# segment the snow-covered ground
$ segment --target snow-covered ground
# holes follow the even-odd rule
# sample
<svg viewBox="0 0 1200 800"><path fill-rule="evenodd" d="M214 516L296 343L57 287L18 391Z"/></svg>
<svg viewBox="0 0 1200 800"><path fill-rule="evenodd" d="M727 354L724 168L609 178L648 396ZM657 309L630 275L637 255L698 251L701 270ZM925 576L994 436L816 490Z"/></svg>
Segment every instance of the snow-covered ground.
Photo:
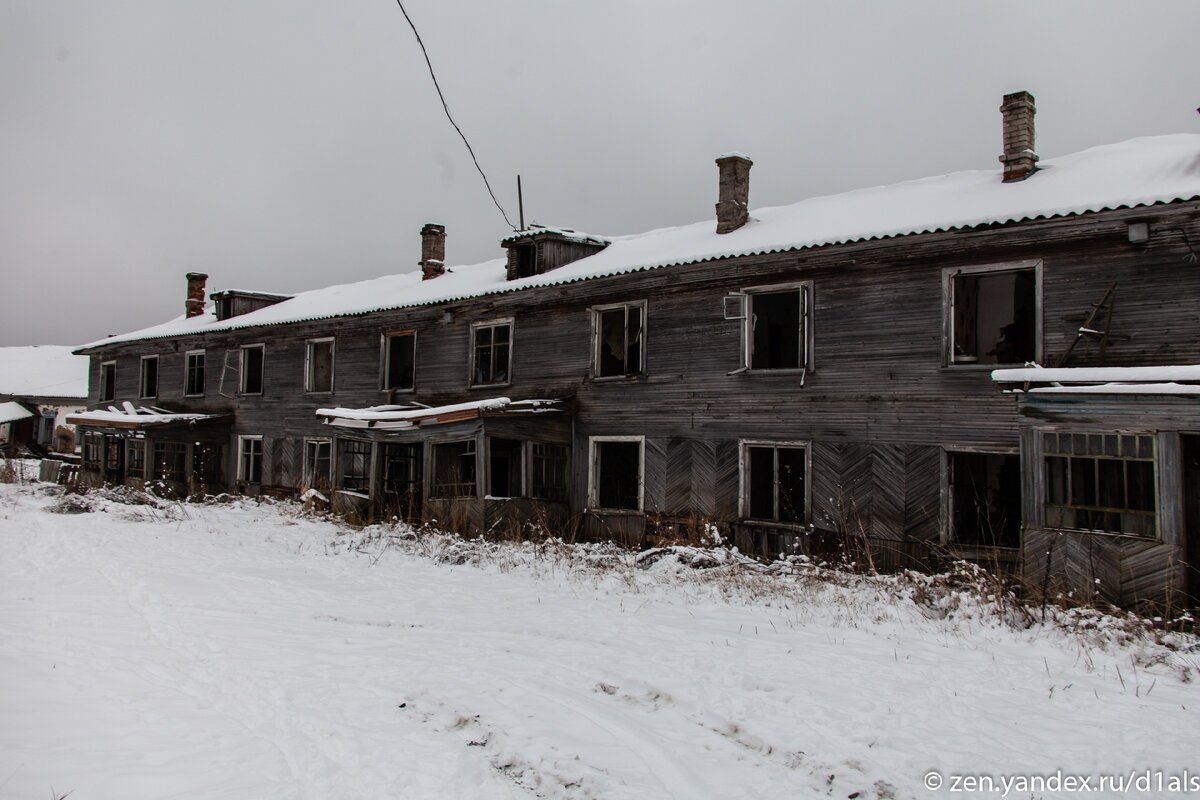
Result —
<svg viewBox="0 0 1200 800"><path fill-rule="evenodd" d="M1097 776L1150 770L1199 773L1200 653L1137 640L1124 643L1041 627L1012 628L956 594L912 595L915 584L882 580L825 581L739 569L690 570L670 556L643 570L608 548L490 546L434 537L408 542L379 527L358 533L275 504L127 506L98 500L87 514L48 513L57 487L0 484L0 797L149 798L855 798L962 797L949 791L953 774ZM1096 797L1187 796L1181 792L1107 792ZM925 788L931 769L946 776L941 791ZM1009 797L1074 795L1012 790Z"/></svg>

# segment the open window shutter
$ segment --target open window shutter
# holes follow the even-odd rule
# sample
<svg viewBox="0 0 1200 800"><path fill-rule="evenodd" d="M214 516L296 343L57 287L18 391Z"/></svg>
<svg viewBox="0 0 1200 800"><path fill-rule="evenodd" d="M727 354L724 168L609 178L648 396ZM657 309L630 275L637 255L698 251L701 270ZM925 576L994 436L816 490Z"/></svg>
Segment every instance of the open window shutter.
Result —
<svg viewBox="0 0 1200 800"><path fill-rule="evenodd" d="M740 293L731 293L723 298L723 315L725 320L744 320L747 315L747 295Z"/></svg>
<svg viewBox="0 0 1200 800"><path fill-rule="evenodd" d="M240 388L239 384L240 368L240 350L226 350L219 383L219 395L227 398L231 398L235 395L226 392L226 384L228 372L233 374L229 379L235 386L234 393ZM233 366L231 366L231 360L232 358Z"/></svg>

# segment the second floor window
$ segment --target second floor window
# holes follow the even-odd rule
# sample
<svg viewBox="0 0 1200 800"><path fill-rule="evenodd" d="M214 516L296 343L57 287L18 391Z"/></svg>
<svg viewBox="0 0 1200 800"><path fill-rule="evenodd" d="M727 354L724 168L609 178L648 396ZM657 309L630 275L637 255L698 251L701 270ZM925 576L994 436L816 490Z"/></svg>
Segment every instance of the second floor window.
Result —
<svg viewBox="0 0 1200 800"><path fill-rule="evenodd" d="M205 351L194 351L186 353L185 395L190 396L202 396L205 392Z"/></svg>
<svg viewBox="0 0 1200 800"><path fill-rule="evenodd" d="M264 369L264 345L251 345L242 347L240 353L240 393L245 394L262 394L264 385L263 375Z"/></svg>
<svg viewBox="0 0 1200 800"><path fill-rule="evenodd" d="M116 361L103 362L100 366L99 381L99 390L98 397L99 401L111 401L115 399Z"/></svg>
<svg viewBox="0 0 1200 800"><path fill-rule="evenodd" d="M758 371L811 369L812 364L810 351L812 340L811 309L812 282L805 283L749 288L726 297L725 314L727 318L743 320L743 361L741 369Z"/></svg>
<svg viewBox="0 0 1200 800"><path fill-rule="evenodd" d="M305 391L313 393L329 393L333 391L334 350L334 342L332 338L307 341L305 368Z"/></svg>
<svg viewBox="0 0 1200 800"><path fill-rule="evenodd" d="M415 353L416 331L401 331L383 335L383 390L412 390L415 385Z"/></svg>
<svg viewBox="0 0 1200 800"><path fill-rule="evenodd" d="M632 376L642 374L644 370L644 326L646 303L640 302L594 308L594 364L595 376L600 378Z"/></svg>
<svg viewBox="0 0 1200 800"><path fill-rule="evenodd" d="M139 397L146 399L158 397L158 356L144 356L141 360L140 391Z"/></svg>
<svg viewBox="0 0 1200 800"><path fill-rule="evenodd" d="M946 271L944 279L948 308L947 331L948 363L953 365L996 364L1021 364L1038 359L1038 269L1036 263L1013 265L986 266Z"/></svg>
<svg viewBox="0 0 1200 800"><path fill-rule="evenodd" d="M510 374L512 319L477 324L472 327L472 386L503 385L511 382Z"/></svg>

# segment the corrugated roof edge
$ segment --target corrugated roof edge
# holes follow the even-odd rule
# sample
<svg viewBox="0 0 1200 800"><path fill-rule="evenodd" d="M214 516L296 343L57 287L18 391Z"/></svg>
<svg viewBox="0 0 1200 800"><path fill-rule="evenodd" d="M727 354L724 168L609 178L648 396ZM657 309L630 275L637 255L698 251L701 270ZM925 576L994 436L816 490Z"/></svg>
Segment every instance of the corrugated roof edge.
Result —
<svg viewBox="0 0 1200 800"><path fill-rule="evenodd" d="M185 338L204 334L272 327L331 319L364 316L385 311L440 305L540 288L559 286L665 268L713 262L727 259L761 256L851 244L965 230L997 225L1080 216L1084 214L1167 205L1200 199L1199 194L1150 201L1098 206L1064 212L1053 212L1016 216L971 223L883 233L860 237L849 237L771 248L720 253L697 258L647 263L593 275L583 275L503 286L471 293L464 293L431 300L406 303L390 303L361 310L301 316L294 318L249 324L209 325L194 331L182 331L146 336L119 335L84 345L72 352L76 354L87 354L107 346L143 341Z"/></svg>

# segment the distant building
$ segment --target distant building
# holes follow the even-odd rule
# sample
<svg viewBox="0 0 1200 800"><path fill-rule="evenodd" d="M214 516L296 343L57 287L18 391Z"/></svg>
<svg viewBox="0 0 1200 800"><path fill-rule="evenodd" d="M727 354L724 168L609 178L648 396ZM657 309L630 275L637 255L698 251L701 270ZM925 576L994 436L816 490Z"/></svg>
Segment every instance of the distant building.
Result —
<svg viewBox="0 0 1200 800"><path fill-rule="evenodd" d="M72 453L75 449L74 426L67 423L66 416L85 410L88 396L88 357L74 354L74 346L44 346L0 347L0 441L9 447L23 448L36 455L48 452Z"/></svg>

